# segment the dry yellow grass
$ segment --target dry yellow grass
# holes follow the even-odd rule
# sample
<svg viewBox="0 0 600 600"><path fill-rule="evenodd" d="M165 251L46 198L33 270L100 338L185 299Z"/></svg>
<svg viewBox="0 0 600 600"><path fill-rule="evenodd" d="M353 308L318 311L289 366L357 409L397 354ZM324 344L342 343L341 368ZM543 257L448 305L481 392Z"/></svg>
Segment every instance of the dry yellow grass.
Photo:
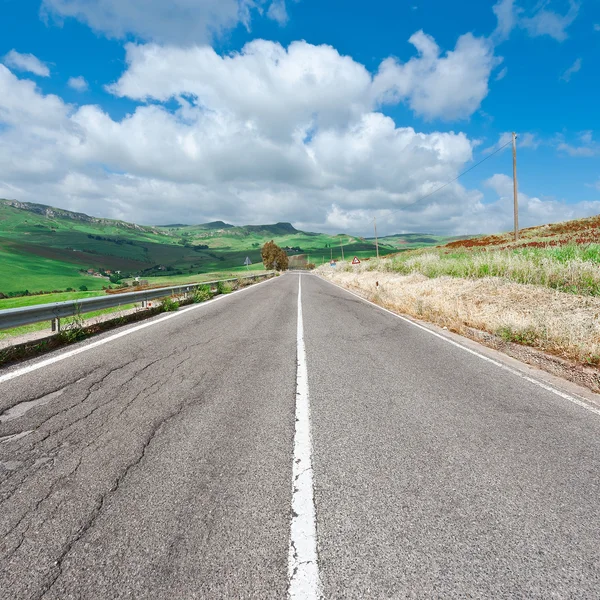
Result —
<svg viewBox="0 0 600 600"><path fill-rule="evenodd" d="M586 364L598 364L600 360L600 298L570 294L534 285L521 284L494 277L467 279L443 276L431 279L420 274L400 275L388 272L360 270L349 272L342 270L334 272L328 267L318 269L319 274L345 287L355 290L389 308L437 324L462 334L469 327L499 335L507 341L517 342Z"/></svg>

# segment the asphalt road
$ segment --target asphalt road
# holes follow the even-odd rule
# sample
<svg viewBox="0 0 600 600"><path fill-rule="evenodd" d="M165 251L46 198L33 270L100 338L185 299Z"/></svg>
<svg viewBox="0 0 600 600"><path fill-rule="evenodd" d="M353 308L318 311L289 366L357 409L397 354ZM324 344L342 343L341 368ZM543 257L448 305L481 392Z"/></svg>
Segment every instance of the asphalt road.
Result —
<svg viewBox="0 0 600 600"><path fill-rule="evenodd" d="M298 275L289 274L208 304L196 306L113 339L114 333L103 334L102 344L42 367L1 381L10 371L0 371L0 599L287 598L296 427ZM312 482L321 597L329 598L600 598L600 415L398 319L311 275L302 275L302 304L312 443Z"/></svg>

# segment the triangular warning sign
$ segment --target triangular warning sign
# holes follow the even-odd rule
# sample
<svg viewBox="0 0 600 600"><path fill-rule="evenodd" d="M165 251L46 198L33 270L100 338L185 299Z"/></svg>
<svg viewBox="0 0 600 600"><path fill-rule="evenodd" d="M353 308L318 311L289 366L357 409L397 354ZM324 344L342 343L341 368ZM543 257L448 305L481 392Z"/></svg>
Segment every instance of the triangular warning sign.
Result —
<svg viewBox="0 0 600 600"><path fill-rule="evenodd" d="M355 256L353 259L351 264L355 265L360 264L361 261Z"/></svg>

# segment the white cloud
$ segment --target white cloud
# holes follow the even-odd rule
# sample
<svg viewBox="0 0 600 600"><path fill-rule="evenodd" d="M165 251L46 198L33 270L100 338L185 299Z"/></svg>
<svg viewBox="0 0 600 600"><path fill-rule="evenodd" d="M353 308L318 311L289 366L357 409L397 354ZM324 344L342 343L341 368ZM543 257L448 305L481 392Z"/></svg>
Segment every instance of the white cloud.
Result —
<svg viewBox="0 0 600 600"><path fill-rule="evenodd" d="M515 4L515 0L499 0L493 7L493 11L497 19L497 26L491 38L497 42L507 39L515 26L517 22L517 17Z"/></svg>
<svg viewBox="0 0 600 600"><path fill-rule="evenodd" d="M294 42L286 49L274 42L256 40L246 45L240 53L222 57L208 46L185 49L152 45L137 46L132 44L127 46L128 69L118 81L107 89L117 95L137 100L155 99L162 102L183 96L194 106L200 106L207 110L235 116L249 127L254 127L272 137L290 137L300 128L340 125L359 117L372 106L371 77L365 67L340 54L330 46L314 46L304 42Z"/></svg>
<svg viewBox="0 0 600 600"><path fill-rule="evenodd" d="M519 226L523 228L543 224L592 216L600 212L600 201L584 201L571 204L554 199L542 199L530 196L519 190L518 198L519 202ZM485 232L496 231L506 231L512 229L513 223L513 183L512 178L504 174L496 174L484 182L485 186L493 190L499 196L495 202L479 206L479 214L471 222L470 227L475 227L478 222L482 224Z"/></svg>
<svg viewBox="0 0 600 600"><path fill-rule="evenodd" d="M535 37L548 35L558 41L564 41L568 37L566 30L578 16L580 4L574 0L569 0L569 11L564 15L542 8L529 18L523 18L520 25L525 28L531 36ZM542 6L548 5L545 1Z"/></svg>
<svg viewBox="0 0 600 600"><path fill-rule="evenodd" d="M495 78L495 81L499 81L503 79L507 75L508 69L509 68L505 67L499 71Z"/></svg>
<svg viewBox="0 0 600 600"><path fill-rule="evenodd" d="M175 115L158 105L141 106L121 121L113 120L97 106L69 106L55 96L43 96L31 81L22 80L0 65L0 193L30 201L40 201L86 212L141 222L200 221L221 218L238 222L261 222L289 220L312 229L337 228L335 215L340 211L357 224L356 234L369 231L369 222L360 223L356 215L378 210L401 209L397 217L382 225L382 233L410 223L413 228L442 229L449 227L444 216L461 213L462 203L474 194L454 185L429 200L419 202L419 198L455 176L472 157L472 143L463 133L419 133L410 128L396 126L392 119L377 112L346 110L347 122L332 119L305 129L300 111L296 127L289 136L281 136L262 123L242 118L232 110L207 109L183 101ZM317 109L324 100L315 97Z"/></svg>
<svg viewBox="0 0 600 600"><path fill-rule="evenodd" d="M283 23L286 19L285 0L275 0L269 5L269 0L168 0L93 0L43 0L42 13L46 18L50 17L59 20L67 18L74 18L86 23L95 30L103 33L110 37L122 38L131 33L140 39L175 44L204 43L241 23L249 28L253 13L261 13L268 4L267 16Z"/></svg>
<svg viewBox="0 0 600 600"><path fill-rule="evenodd" d="M514 28L518 27L524 29L533 37L548 35L558 41L564 41L568 36L566 30L578 16L580 4L577 0L569 0L569 7L565 15L546 8L551 4L551 0L543 0L537 3L528 17L525 10L517 5L514 0L499 0L492 9L497 19L497 26L492 35L492 39L495 43L499 43L507 39Z"/></svg>
<svg viewBox="0 0 600 600"><path fill-rule="evenodd" d="M434 39L420 32L410 38L420 54L402 65L394 59L385 59L374 79L363 65L325 45L316 46L303 42L294 42L286 49L277 43L261 40L250 42L239 53L221 57L209 46L186 48L128 44L127 49L128 69L116 83L107 88L116 95L137 100L157 100L162 102L184 96L194 105L230 113L254 124L273 135L289 136L300 127L309 130L313 127L330 126L350 121L373 109L378 103L393 104L404 100L416 113L426 117L448 120L468 117L477 110L488 92L488 82L491 71L498 61L487 41L468 35L459 38L455 50L442 57Z"/></svg>
<svg viewBox="0 0 600 600"><path fill-rule="evenodd" d="M565 137L561 134L556 136L556 146L558 151L569 155L573 157L583 157L585 158L600 155L600 144L593 139L593 133L590 131L579 132L577 144L570 144L565 141Z"/></svg>
<svg viewBox="0 0 600 600"><path fill-rule="evenodd" d="M13 49L7 54L5 56L3 60L4 64L15 70L29 72L42 77L50 77L50 71L48 66L32 54L22 54Z"/></svg>
<svg viewBox="0 0 600 600"><path fill-rule="evenodd" d="M420 30L408 40L418 50L418 56L403 64L391 57L383 61L373 82L376 98L384 104L406 101L415 113L429 119L439 118L448 120L468 118L477 110L489 91L488 82L492 70L501 60L495 57L490 43L482 38L477 38L470 34L465 34L458 39L455 49L442 56L434 39Z"/></svg>
<svg viewBox="0 0 600 600"><path fill-rule="evenodd" d="M536 150L542 143L535 133L527 132L517 133L517 148L529 148ZM500 135L497 143L483 150L483 154L488 154L501 148L508 150L510 149L510 143L512 140L512 132L504 132Z"/></svg>
<svg viewBox="0 0 600 600"><path fill-rule="evenodd" d="M77 91L82 92L88 90L88 83L82 75L77 77L73 77L69 78L68 83L67 81L68 86Z"/></svg>
<svg viewBox="0 0 600 600"><path fill-rule="evenodd" d="M593 29L594 27L594 31L600 32L600 24L594 24Z"/></svg>
<svg viewBox="0 0 600 600"><path fill-rule="evenodd" d="M285 25L287 22L289 17L286 8L285 0L273 0L267 12L267 16L271 19L277 21L281 25Z"/></svg>
<svg viewBox="0 0 600 600"><path fill-rule="evenodd" d="M285 50L276 44L257 42L239 54L223 58L202 47L185 51L153 46L130 46L130 66L115 88L128 96L158 100L178 99L179 107L174 113L157 103L140 106L122 120L114 120L96 105L70 106L56 96L42 94L31 81L20 79L0 65L0 195L41 202L87 213L148 223L197 222L221 219L242 223L290 221L307 230L349 231L370 236L372 215L377 215L381 235L404 230L458 233L498 230L501 222L478 190L468 190L457 181L431 196L427 195L455 177L471 163L475 143L463 133L417 132L376 111L373 78L363 66L329 48L300 43ZM551 216L560 212L542 202L533 214ZM583 131L580 142L592 139Z"/></svg>
<svg viewBox="0 0 600 600"><path fill-rule="evenodd" d="M582 64L582 58L577 58L574 62L560 77L561 81L569 82L573 74L574 74L580 71Z"/></svg>

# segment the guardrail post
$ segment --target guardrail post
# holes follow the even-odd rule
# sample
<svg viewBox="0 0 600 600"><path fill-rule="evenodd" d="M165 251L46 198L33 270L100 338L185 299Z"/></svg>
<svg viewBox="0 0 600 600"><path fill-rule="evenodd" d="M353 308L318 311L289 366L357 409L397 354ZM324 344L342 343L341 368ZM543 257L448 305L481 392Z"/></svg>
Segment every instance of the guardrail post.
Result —
<svg viewBox="0 0 600 600"><path fill-rule="evenodd" d="M52 320L52 332L60 332L60 318L57 317Z"/></svg>

